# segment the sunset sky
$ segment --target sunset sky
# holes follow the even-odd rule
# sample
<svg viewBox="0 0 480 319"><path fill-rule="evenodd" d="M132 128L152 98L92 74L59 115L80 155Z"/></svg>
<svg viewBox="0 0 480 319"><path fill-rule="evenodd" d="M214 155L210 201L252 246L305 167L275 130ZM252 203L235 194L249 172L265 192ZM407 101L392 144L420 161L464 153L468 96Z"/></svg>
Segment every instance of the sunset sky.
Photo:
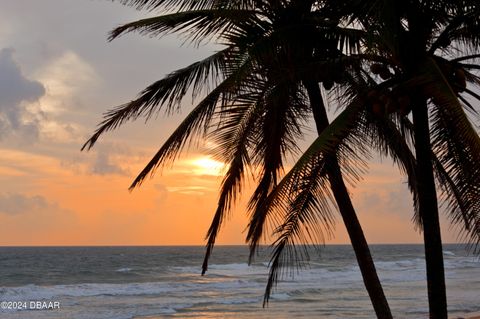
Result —
<svg viewBox="0 0 480 319"><path fill-rule="evenodd" d="M169 245L202 244L215 208L222 169L222 165L207 155L209 140L184 154L174 166L164 169L130 194L127 187L191 107L190 99L185 99L182 113L167 118L162 115L147 124L140 120L104 136L90 152L81 152L80 148L95 128L105 110L133 99L144 87L174 70L202 58L217 49L212 44L197 48L182 44L184 40L171 36L159 40L132 34L108 43L106 34L117 25L144 17L147 13L104 0L1 0L0 5L0 245ZM350 191L368 240L372 243L418 243L423 239L413 226L411 197L401 176L388 160L374 160L361 183ZM245 203L249 194L248 188L218 240L222 244L244 244L246 220ZM327 243L349 243L339 217L335 237ZM456 232L450 229L447 220L442 217L444 242L456 242Z"/></svg>

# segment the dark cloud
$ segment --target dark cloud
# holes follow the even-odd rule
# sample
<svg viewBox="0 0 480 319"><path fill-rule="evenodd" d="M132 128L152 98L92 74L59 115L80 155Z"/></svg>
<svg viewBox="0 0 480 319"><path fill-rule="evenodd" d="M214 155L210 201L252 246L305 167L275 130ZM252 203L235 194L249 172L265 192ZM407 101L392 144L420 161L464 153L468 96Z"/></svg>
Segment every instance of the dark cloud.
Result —
<svg viewBox="0 0 480 319"><path fill-rule="evenodd" d="M57 205L49 203L44 197L40 196L28 196L21 194L16 193L12 194L7 193L5 194L0 194L0 213L2 213L10 215L14 215L28 213L32 211L44 210L52 207Z"/></svg>
<svg viewBox="0 0 480 319"><path fill-rule="evenodd" d="M27 79L22 73L21 69L14 59L14 50L10 48L0 50L0 139L3 138L13 132L19 133L26 138L33 139L38 136L38 129L39 121L37 117L26 109L22 102L32 102L37 100L45 94L45 89L40 82Z"/></svg>
<svg viewBox="0 0 480 319"><path fill-rule="evenodd" d="M10 48L5 48L0 51L0 105L16 105L23 101L34 101L36 100L45 94L45 90L43 86L40 82L29 80L23 75L20 68L13 58L14 50Z"/></svg>

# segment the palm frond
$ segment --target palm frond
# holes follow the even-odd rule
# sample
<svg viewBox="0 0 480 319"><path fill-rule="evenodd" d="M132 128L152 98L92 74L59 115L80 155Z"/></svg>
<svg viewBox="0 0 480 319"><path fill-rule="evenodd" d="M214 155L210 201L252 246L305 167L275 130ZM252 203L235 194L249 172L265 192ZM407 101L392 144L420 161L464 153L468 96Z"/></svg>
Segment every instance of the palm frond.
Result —
<svg viewBox="0 0 480 319"><path fill-rule="evenodd" d="M426 90L431 97L434 105L431 112L432 122L432 148L448 177L440 176L438 180L449 203L449 216L453 224L461 223L465 227L458 227L469 236L478 245L480 238L480 230L479 226L480 214L480 168L478 164L480 160L480 138L468 119L453 89L449 85L437 67L435 80L432 84L427 86Z"/></svg>
<svg viewBox="0 0 480 319"><path fill-rule="evenodd" d="M338 43L339 51L345 54L352 55L361 53L361 49L362 45L365 40L366 34L364 30L358 29L336 26L332 35L338 39Z"/></svg>
<svg viewBox="0 0 480 319"><path fill-rule="evenodd" d="M305 243L325 243L325 237L331 237L335 219L332 213L334 202L329 187L330 186L327 173L327 161L321 163L315 163L313 168L309 171L309 176L305 176L295 187L296 194L289 204L286 205L287 213L285 214L283 223L275 230L273 235L278 237L273 244L274 248L270 262L270 269L264 296L263 306L269 303L268 302L272 292L282 275L282 271L289 268L302 268L304 262L309 259L308 249ZM301 246L304 248L299 250L297 246Z"/></svg>
<svg viewBox="0 0 480 319"><path fill-rule="evenodd" d="M444 46L448 47L452 41L459 36L459 32L460 28L463 24L467 18L466 16L462 15L456 15L450 20L446 26L438 36L432 44L429 50L429 53L432 54L438 49Z"/></svg>
<svg viewBox="0 0 480 319"><path fill-rule="evenodd" d="M130 190L140 185L149 174L152 175L159 166L166 163L167 160L174 160L178 155L191 137L196 135L202 132L206 134L216 107L224 105L232 101L237 94L241 91L242 83L248 82L248 70L250 65L248 61L235 73L231 75L221 83L211 92L195 107L167 140L142 171L136 178L130 187Z"/></svg>
<svg viewBox="0 0 480 319"><path fill-rule="evenodd" d="M460 95L459 94L458 99L464 104L466 109L475 115L480 115L480 114L470 102Z"/></svg>
<svg viewBox="0 0 480 319"><path fill-rule="evenodd" d="M424 90L426 94L432 98L433 105L436 105L434 114L441 115L446 120L448 119L450 123L449 128L462 136L462 140L468 145L470 149L475 155L480 154L480 139L478 134L472 126L465 113L461 104L456 95L455 90L451 87L449 83L434 60L431 58L432 81L425 85Z"/></svg>
<svg viewBox="0 0 480 319"><path fill-rule="evenodd" d="M466 203L458 186L447 171L443 166L441 162L436 156L432 156L435 173L439 186L442 191L443 201L447 203L448 207L447 208L449 212L460 210L460 213L454 213L455 217L453 218L462 218L466 228L470 230L470 224L466 216L469 212L468 204Z"/></svg>
<svg viewBox="0 0 480 319"><path fill-rule="evenodd" d="M262 128L263 131L257 143L253 158L255 164L262 168L258 184L249 202L248 207L251 212L247 235L247 239L250 243L250 253L249 262L252 262L257 246L264 233L264 228L265 216L261 214L258 208L262 206L267 198L270 190L278 184L279 175L283 169L283 162L286 154L294 154L298 149L296 141L302 134L302 122L307 119L307 107L304 103L305 98L302 93L286 83L276 83L266 97L265 101L266 105Z"/></svg>
<svg viewBox="0 0 480 319"><path fill-rule="evenodd" d="M159 9L183 11L184 10L196 10L220 8L245 8L245 9L253 7L255 1L251 0L116 0L124 5L134 7L138 10L144 10L153 11Z"/></svg>
<svg viewBox="0 0 480 319"><path fill-rule="evenodd" d="M359 139L362 139L363 99L357 98L325 129L300 158L294 166L283 178L277 186L273 188L264 202L256 207L255 215L261 216L265 219L274 219L277 226L274 233L277 237L271 261L269 277L264 297L264 303L268 303L269 297L279 278L282 267L292 266L292 261L302 253L297 251L297 245L312 242L323 242L325 232L330 235L334 224L334 220L331 210L335 205L329 189L329 180L328 171L331 167L330 160L334 159L338 160L349 180L358 180L359 172L364 170L366 164L358 155L367 153ZM258 243L261 233L255 227L261 228L263 224L250 224L249 234L251 253ZM347 145L358 145L358 149L353 149ZM302 254L306 257L306 250Z"/></svg>
<svg viewBox="0 0 480 319"><path fill-rule="evenodd" d="M174 33L180 33L193 42L198 43L214 36L219 36L225 30L231 31L236 25L248 23L254 24L257 19L257 15L255 11L248 10L226 9L212 9L208 10L199 10L180 12L143 19L125 24L118 27L111 31L109 35L109 42L125 33L136 32L142 35L148 35L154 37Z"/></svg>
<svg viewBox="0 0 480 319"><path fill-rule="evenodd" d="M456 58L451 61L453 62L460 62L471 59L476 59L480 58L480 54L474 54L470 55L467 55Z"/></svg>
<svg viewBox="0 0 480 319"><path fill-rule="evenodd" d="M407 142L412 139L413 135L412 127L407 119L397 119L397 123L399 123L400 129L395 122L388 117L380 118L367 112L366 120L367 124L364 134L370 142L373 149L380 153L383 156L389 156L399 168L401 172L407 179L407 184L413 197L413 201L414 215L413 219L417 228L422 229L418 204L418 192L416 178L416 160L412 150L412 146Z"/></svg>
<svg viewBox="0 0 480 319"><path fill-rule="evenodd" d="M461 46L463 52L471 50L476 53L480 44L480 18L479 20L480 12L480 8L478 4L472 5L463 5L459 3L456 9L457 9L452 20L456 23L455 27L448 31L449 40L454 41L457 45Z"/></svg>
<svg viewBox="0 0 480 319"><path fill-rule="evenodd" d="M476 99L480 101L480 94L478 94L475 92L467 88L464 89L466 93L470 95Z"/></svg>
<svg viewBox="0 0 480 319"><path fill-rule="evenodd" d="M435 163L438 184L442 192L443 201L447 204L446 211L453 224L459 226L460 234L463 234L465 241L470 242L477 246L480 242L480 230L479 226L480 218L480 169L477 164L480 159L479 154L474 152L469 145L461 140L462 136L450 122L446 119L441 117L446 115L434 112L432 130L436 132L432 141L437 158Z"/></svg>
<svg viewBox="0 0 480 319"><path fill-rule="evenodd" d="M102 134L115 129L129 120L135 120L143 116L147 120L160 111L162 106L166 105L167 112L171 112L174 105L179 105L182 100L185 96L191 87L194 99L201 89L223 77L224 64L230 54L233 54L233 48L227 48L201 61L195 63L185 68L176 71L166 76L165 78L154 83L142 91L137 99L113 109L105 113L103 121L99 124L95 132L83 146L82 150L87 149L91 149ZM212 93L209 98L210 99L216 93Z"/></svg>
<svg viewBox="0 0 480 319"><path fill-rule="evenodd" d="M252 104L243 102L230 107L226 110L220 112L228 112L228 116L222 125L210 134L219 145L216 149L217 157L224 161L228 161L228 168L223 179L216 211L210 227L206 235L207 243L206 251L202 267L202 276L208 270L208 262L221 226L237 197L241 192L245 171L251 164L250 157L248 153L250 146L256 141L251 135L255 136L256 126L259 120L259 113L262 109L262 104L256 101ZM223 120L223 115L218 116Z"/></svg>

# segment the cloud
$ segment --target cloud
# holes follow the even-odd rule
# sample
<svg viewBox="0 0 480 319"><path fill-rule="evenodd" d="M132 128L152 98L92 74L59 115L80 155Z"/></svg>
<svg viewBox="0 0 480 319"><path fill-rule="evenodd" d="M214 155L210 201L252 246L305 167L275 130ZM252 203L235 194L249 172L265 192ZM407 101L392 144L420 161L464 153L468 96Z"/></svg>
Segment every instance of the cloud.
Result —
<svg viewBox="0 0 480 319"><path fill-rule="evenodd" d="M39 195L30 195L19 193L0 193L0 223L5 226L0 234L0 241L6 245L47 245L63 243L66 234L73 234L80 226L78 218L75 212L71 210L63 208L59 204Z"/></svg>
<svg viewBox="0 0 480 319"><path fill-rule="evenodd" d="M99 79L94 69L76 53L68 50L59 55L47 58L32 74L32 79L27 78L22 72L20 65L15 60L15 51L9 48L0 50L0 141L3 137L5 143L9 142L13 147L18 141L25 142L69 143L73 142L82 143L85 129L81 121L84 114L84 99L90 98L86 92L99 83ZM6 140L5 136L13 135L20 139L10 139Z"/></svg>
<svg viewBox="0 0 480 319"><path fill-rule="evenodd" d="M157 196L157 200L159 204L163 204L168 197L168 189L165 185L161 184L155 184L154 187L157 191L158 195Z"/></svg>
<svg viewBox="0 0 480 319"><path fill-rule="evenodd" d="M14 50L10 48L5 48L0 51L0 139L5 137L13 133L17 133L27 140L34 140L38 138L40 122L42 115L31 111L26 106L24 102L31 102L38 101L41 97L45 95L45 89L42 83L26 78L23 74L20 67L14 59Z"/></svg>
<svg viewBox="0 0 480 319"><path fill-rule="evenodd" d="M45 94L45 90L43 86L40 82L27 79L23 74L18 64L13 59L14 50L10 48L5 48L0 51L0 95L0 105L16 105L23 101L35 101Z"/></svg>
<svg viewBox="0 0 480 319"><path fill-rule="evenodd" d="M96 175L107 175L111 174L122 175L128 175L130 174L129 170L124 168L118 163L125 163L127 157L131 155L131 150L127 147L123 145L116 143L104 143L97 146L96 150L94 151L95 157L90 167L90 173Z"/></svg>
<svg viewBox="0 0 480 319"><path fill-rule="evenodd" d="M17 193L7 193L3 194L0 194L0 213L11 215L15 215L27 213L32 211L45 210L51 208L57 208L57 205L48 202L44 197L40 196L29 196Z"/></svg>
<svg viewBox="0 0 480 319"><path fill-rule="evenodd" d="M177 187L170 186L172 187L167 187L168 192L174 192L187 195L205 195L206 192L210 191L207 187L201 186L175 186Z"/></svg>
<svg viewBox="0 0 480 319"><path fill-rule="evenodd" d="M127 171L123 169L120 165L115 164L110 157L109 152L101 149L97 153L95 161L92 166L91 171L93 174L102 175L114 174L125 175L127 174Z"/></svg>
<svg viewBox="0 0 480 319"><path fill-rule="evenodd" d="M79 175L97 175L102 176L113 175L132 176L132 171L137 174L140 170L138 168L144 165L147 159L143 150L137 148L133 149L122 142L104 142L98 144L92 150L81 152L77 149L66 155L60 161L61 167L69 171Z"/></svg>
<svg viewBox="0 0 480 319"><path fill-rule="evenodd" d="M36 76L45 86L46 91L40 102L43 111L55 114L68 113L73 112L77 113L79 111L78 107L84 106L83 96L88 96L88 91L96 86L101 82L93 67L76 53L69 49L58 56L54 57L51 61L43 66L36 72Z"/></svg>
<svg viewBox="0 0 480 319"><path fill-rule="evenodd" d="M66 50L52 57L34 73L35 77L45 85L45 93L39 101L37 108L46 115L41 127L41 137L49 142L68 143L74 142L79 143L83 142L85 128L82 122L85 116L86 102L91 103L92 97L88 95L93 88L98 87L100 80L94 68L85 60L72 50Z"/></svg>
<svg viewBox="0 0 480 319"><path fill-rule="evenodd" d="M408 189L401 187L394 187L390 185L385 185L383 189L380 189L374 192L370 191L366 191L356 194L356 205L358 209L373 214L396 214L402 216L407 216L413 212L413 206L412 197Z"/></svg>

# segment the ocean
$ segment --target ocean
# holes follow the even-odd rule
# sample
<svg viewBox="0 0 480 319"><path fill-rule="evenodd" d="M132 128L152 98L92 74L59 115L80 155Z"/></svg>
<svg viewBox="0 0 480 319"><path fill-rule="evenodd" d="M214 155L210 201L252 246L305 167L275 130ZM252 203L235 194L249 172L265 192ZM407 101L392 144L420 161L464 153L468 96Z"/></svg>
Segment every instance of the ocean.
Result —
<svg viewBox="0 0 480 319"><path fill-rule="evenodd" d="M369 318L375 317L351 248L345 245L328 245L310 253L309 266L302 270L285 273L267 307L261 308L268 270L268 252L266 248L251 266L247 266L248 248L244 246L219 246L215 248L207 275L200 276L204 248L176 246L164 247L0 247L0 301L4 309L0 309L0 319L132 319L183 318ZM423 247L419 245L371 245L377 269L395 318L428 318ZM444 245L449 311L452 318L468 313L480 311L480 259L469 254L463 245Z"/></svg>

